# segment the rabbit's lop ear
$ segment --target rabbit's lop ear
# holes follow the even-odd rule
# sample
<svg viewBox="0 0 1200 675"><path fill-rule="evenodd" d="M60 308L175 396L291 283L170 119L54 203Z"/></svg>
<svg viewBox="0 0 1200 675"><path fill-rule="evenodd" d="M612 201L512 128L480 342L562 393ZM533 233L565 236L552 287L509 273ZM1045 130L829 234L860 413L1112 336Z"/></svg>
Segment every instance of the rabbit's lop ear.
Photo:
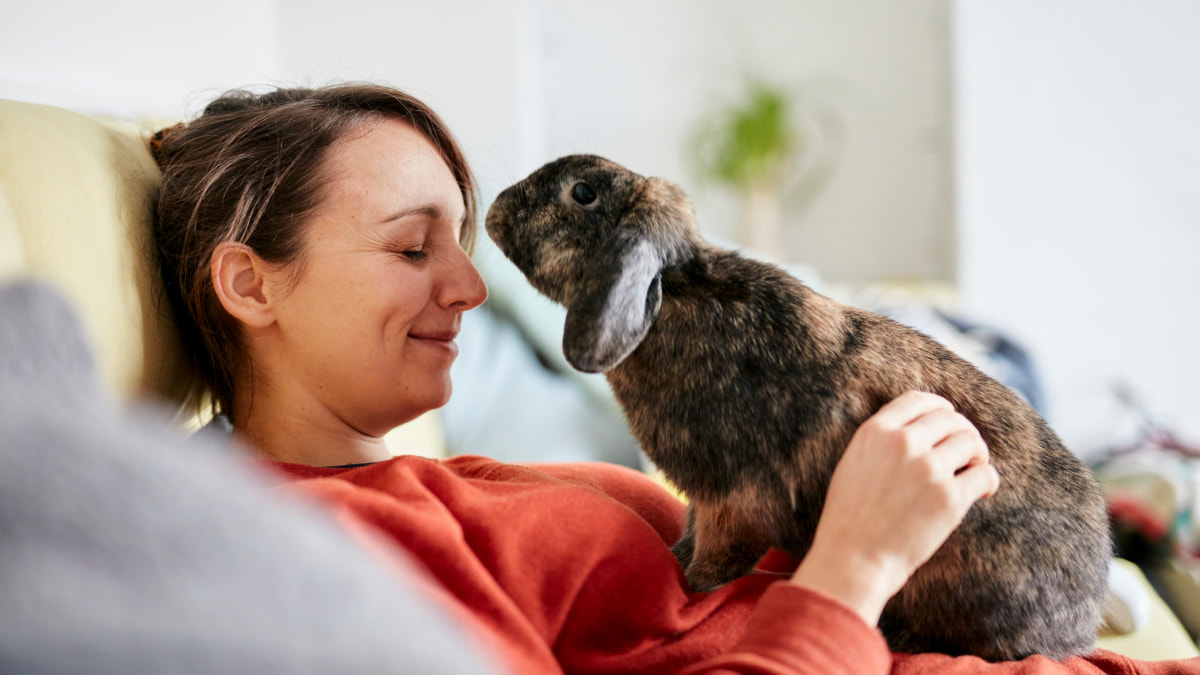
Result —
<svg viewBox="0 0 1200 675"><path fill-rule="evenodd" d="M580 371L592 373L605 372L618 364L635 349L645 336L658 312L661 302L661 285L660 274L664 263L662 254L649 239L641 238L630 242L611 263L597 266L597 273L583 282L576 297L568 308L563 341L564 354L573 367Z"/></svg>
<svg viewBox="0 0 1200 675"><path fill-rule="evenodd" d="M640 344L658 313L662 299L661 274L664 268L681 262L694 252L692 234L695 224L690 205L681 190L670 182L656 178L645 179L631 207L623 215L609 249L594 256L591 269L583 274L579 286L568 303L564 339L564 354L573 367L584 372L605 372L618 364Z"/></svg>

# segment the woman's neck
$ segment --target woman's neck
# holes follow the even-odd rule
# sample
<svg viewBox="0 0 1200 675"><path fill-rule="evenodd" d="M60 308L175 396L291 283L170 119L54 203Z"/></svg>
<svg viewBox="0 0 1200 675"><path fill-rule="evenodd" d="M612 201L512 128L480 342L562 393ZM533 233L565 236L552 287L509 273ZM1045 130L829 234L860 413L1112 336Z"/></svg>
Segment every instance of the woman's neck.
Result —
<svg viewBox="0 0 1200 675"><path fill-rule="evenodd" d="M337 466L378 462L392 457L381 439L362 439L351 444L343 443L347 439L334 434L310 433L306 435L265 431L261 426L235 427L233 432L236 439L259 456L274 461L318 467ZM318 442L325 438L329 443Z"/></svg>
<svg viewBox="0 0 1200 675"><path fill-rule="evenodd" d="M233 422L235 438L261 457L275 461L312 466L333 466L381 461L392 457L381 436L372 436L359 431L335 416L331 411L293 403L289 405L261 395L247 409L235 411Z"/></svg>

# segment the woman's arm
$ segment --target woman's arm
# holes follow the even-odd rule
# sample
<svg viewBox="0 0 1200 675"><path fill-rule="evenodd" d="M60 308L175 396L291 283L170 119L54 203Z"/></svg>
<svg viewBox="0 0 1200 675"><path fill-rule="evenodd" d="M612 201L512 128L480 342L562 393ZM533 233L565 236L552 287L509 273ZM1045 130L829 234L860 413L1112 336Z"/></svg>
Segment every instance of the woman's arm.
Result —
<svg viewBox="0 0 1200 675"><path fill-rule="evenodd" d="M891 655L881 634L843 603L802 586L780 582L767 589L759 600L740 640L724 653L683 670L684 675L886 675L892 664Z"/></svg>

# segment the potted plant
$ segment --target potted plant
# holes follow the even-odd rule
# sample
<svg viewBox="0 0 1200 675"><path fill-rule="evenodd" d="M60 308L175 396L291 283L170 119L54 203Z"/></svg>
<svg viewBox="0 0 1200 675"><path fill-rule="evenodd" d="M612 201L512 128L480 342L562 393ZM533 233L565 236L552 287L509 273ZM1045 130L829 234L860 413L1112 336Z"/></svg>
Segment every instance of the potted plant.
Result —
<svg viewBox="0 0 1200 675"><path fill-rule="evenodd" d="M757 79L749 79L741 100L717 110L700 121L691 139L690 154L701 181L721 184L736 190L741 200L741 243L751 249L773 257L784 258L781 221L784 197L802 187L809 200L827 181L830 172L829 153L823 151L830 140L840 136L840 124L828 111L812 107L809 98L789 94L786 90Z"/></svg>

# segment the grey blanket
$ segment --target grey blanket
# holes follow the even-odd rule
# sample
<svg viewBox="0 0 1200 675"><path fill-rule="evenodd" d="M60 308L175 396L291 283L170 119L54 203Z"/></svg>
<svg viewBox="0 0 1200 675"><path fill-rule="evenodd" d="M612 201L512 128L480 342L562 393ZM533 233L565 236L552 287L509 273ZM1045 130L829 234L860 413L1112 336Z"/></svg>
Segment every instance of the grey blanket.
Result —
<svg viewBox="0 0 1200 675"><path fill-rule="evenodd" d="M122 413L100 384L78 320L61 296L44 284L20 283L0 288L0 673L475 673L496 671L467 633L390 566L386 570L338 529L319 508L273 491L222 448L209 446L203 439L186 440L152 415Z"/></svg>

